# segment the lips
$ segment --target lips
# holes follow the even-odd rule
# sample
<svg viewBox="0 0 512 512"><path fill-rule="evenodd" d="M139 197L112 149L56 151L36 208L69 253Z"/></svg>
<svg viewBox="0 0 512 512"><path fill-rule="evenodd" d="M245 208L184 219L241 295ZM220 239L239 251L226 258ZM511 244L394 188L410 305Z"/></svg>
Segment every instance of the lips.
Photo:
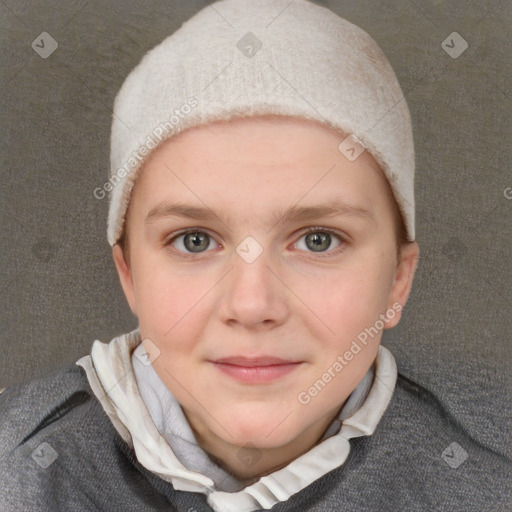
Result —
<svg viewBox="0 0 512 512"><path fill-rule="evenodd" d="M266 356L251 358L240 356L224 358L211 361L215 368L219 370L222 374L240 382L248 384L260 384L269 383L282 378L291 373L302 365L302 361L292 361L274 357Z"/></svg>
<svg viewBox="0 0 512 512"><path fill-rule="evenodd" d="M286 360L274 357L265 356L253 358L241 356L218 359L214 361L215 363L233 365L233 366L250 367L262 367L280 365L292 364L297 363L296 361Z"/></svg>

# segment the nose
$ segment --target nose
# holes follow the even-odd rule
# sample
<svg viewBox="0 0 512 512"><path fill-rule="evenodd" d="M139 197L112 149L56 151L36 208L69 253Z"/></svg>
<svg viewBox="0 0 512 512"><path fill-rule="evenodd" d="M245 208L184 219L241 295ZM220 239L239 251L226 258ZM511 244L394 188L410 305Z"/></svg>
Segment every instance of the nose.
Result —
<svg viewBox="0 0 512 512"><path fill-rule="evenodd" d="M264 250L257 259L249 263L236 253L233 256L233 268L226 277L225 284L222 288L224 292L219 309L219 315L222 321L231 326L239 325L252 330L263 330L272 328L285 322L289 314L289 307L288 302L290 293L279 271L274 270L272 263Z"/></svg>

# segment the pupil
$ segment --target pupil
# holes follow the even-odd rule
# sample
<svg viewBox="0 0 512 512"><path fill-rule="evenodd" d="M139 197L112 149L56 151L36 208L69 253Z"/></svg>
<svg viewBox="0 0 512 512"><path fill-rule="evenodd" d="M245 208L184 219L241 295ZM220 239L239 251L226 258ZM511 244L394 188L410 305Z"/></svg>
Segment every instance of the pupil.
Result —
<svg viewBox="0 0 512 512"><path fill-rule="evenodd" d="M184 242L186 247L193 252L200 252L208 247L207 234L199 232L194 233L190 233L185 236Z"/></svg>
<svg viewBox="0 0 512 512"><path fill-rule="evenodd" d="M306 243L312 250L316 252L320 252L328 248L330 244L330 235L327 233L313 233L306 236ZM308 242L312 242L312 247L309 246Z"/></svg>

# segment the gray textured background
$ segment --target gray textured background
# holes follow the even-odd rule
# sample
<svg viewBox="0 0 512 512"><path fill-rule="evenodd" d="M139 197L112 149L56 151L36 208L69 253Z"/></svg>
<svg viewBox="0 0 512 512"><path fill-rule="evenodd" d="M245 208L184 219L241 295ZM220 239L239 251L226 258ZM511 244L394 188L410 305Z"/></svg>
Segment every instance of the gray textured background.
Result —
<svg viewBox="0 0 512 512"><path fill-rule="evenodd" d="M510 29L512 25L512 3L508 1L335 0L319 2L368 31L386 53L400 80L412 114L417 156L416 192L417 204L417 238L422 252L413 291L400 326L386 333L383 342L395 355L401 372L433 391L460 423L487 447L511 456L511 407L511 228L512 194L511 155L512 84ZM107 201L94 199L93 190L107 180L110 123L114 97L128 73L146 53L207 3L199 0L124 2L89 0L76 1L0 0L2 158L0 188L1 290L1 323L0 388L41 375L59 366L71 364L89 351L94 339L106 341L137 326L122 294L106 239ZM59 47L47 60L40 57L30 45L43 30L57 40ZM470 46L455 60L442 49L441 42L456 30Z"/></svg>

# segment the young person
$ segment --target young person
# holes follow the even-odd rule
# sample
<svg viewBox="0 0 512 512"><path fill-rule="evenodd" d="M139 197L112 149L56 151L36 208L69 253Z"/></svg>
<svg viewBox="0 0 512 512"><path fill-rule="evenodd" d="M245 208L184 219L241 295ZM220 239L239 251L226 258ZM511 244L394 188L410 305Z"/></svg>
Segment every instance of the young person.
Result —
<svg viewBox="0 0 512 512"><path fill-rule="evenodd" d="M362 30L328 10L307 1L221 0L202 10L142 59L126 80L115 101L109 181L96 192L111 192L107 235L125 296L140 326L106 343L94 342L90 355L45 377L8 390L0 396L1 509L7 511L124 511L161 510L235 512L262 510L290 511L459 510L505 510L505 476L511 465L467 435L428 391L399 374L392 353L380 344L382 332L397 325L410 292L419 256L414 227L414 152L409 110L393 71L374 41ZM472 454L455 470L440 455L456 439Z"/></svg>

